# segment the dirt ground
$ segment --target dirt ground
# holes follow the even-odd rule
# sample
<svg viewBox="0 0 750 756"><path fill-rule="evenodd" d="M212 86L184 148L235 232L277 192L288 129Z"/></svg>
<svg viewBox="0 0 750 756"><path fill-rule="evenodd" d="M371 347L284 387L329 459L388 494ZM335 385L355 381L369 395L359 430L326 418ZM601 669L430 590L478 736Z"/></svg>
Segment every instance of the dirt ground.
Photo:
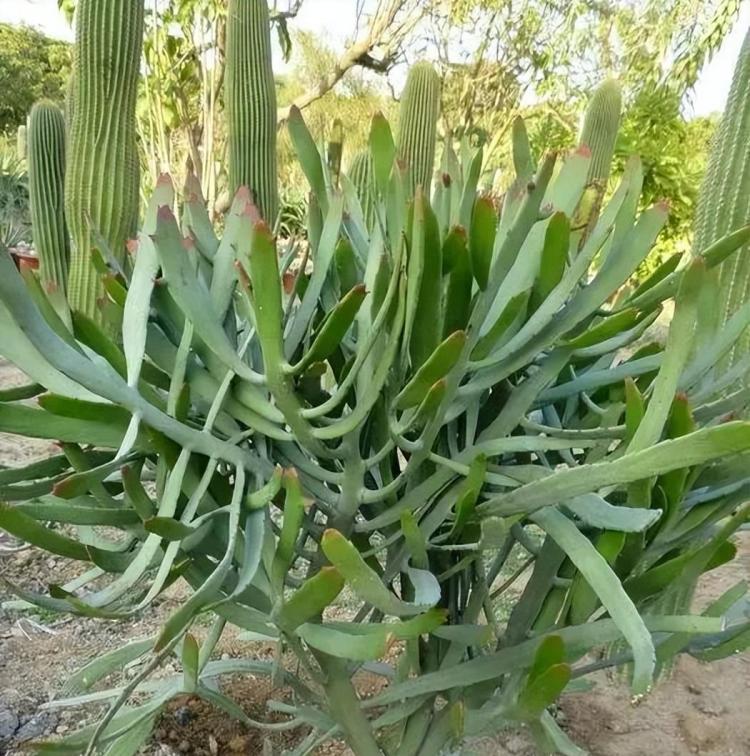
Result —
<svg viewBox="0 0 750 756"><path fill-rule="evenodd" d="M556 716L573 740L595 756L682 756L688 754L723 756L750 754L750 655L739 655L709 666L683 656L671 676L638 706L631 704L626 683L601 672L594 676L595 688L587 693L565 695ZM166 598L134 621L120 622L60 617L48 614L0 610L0 756L22 754L22 741L69 732L96 715L96 710L41 710L41 706L55 695L69 674L93 657L124 642L153 634L163 618L179 604L185 590L176 585ZM226 715L201 702L187 699L175 702L157 727L151 743L142 753L149 756L259 754L263 751L263 736L229 720ZM48 582L61 583L78 573L78 568L67 560L47 555L34 548L12 551L14 544L0 533L0 574L30 589L44 590ZM750 577L750 532L738 537L739 557L732 563L705 576L696 600L698 608L740 579ZM283 699L284 691L272 691L267 680L248 676L228 681L228 692L241 703L250 717L271 720L265 704L269 698ZM523 731L473 742L464 749L463 754L531 756L535 753ZM16 465L48 450L47 443L23 442L0 433L0 464ZM217 652L224 657L269 655L270 648L238 642L234 634L228 632ZM293 731L273 735L274 754L295 743L301 734ZM0 364L0 386L21 382L20 376L9 366ZM331 743L318 752L322 756L350 753L341 743ZM374 681L365 679L358 681L361 692L370 692ZM0 589L0 602L11 598Z"/></svg>

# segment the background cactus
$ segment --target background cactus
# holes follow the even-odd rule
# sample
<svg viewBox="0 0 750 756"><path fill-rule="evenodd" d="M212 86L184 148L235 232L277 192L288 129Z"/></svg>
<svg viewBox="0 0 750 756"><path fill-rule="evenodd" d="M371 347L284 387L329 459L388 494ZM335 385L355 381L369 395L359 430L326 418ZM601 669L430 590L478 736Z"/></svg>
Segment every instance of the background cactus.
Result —
<svg viewBox="0 0 750 756"><path fill-rule="evenodd" d="M348 175L356 190L367 228L371 230L375 221L375 204L376 200L375 191L375 179L372 158L369 151L363 151L356 153L350 165Z"/></svg>
<svg viewBox="0 0 750 756"><path fill-rule="evenodd" d="M412 195L419 184L423 187L425 194L429 196L435 157L437 126L440 108L440 80L433 66L429 62L417 62L410 70L401 100L399 125L398 148L399 159L406 164L409 184L407 188Z"/></svg>
<svg viewBox="0 0 750 756"><path fill-rule="evenodd" d="M124 260L127 238L135 232L138 220L139 190L135 110L144 21L144 5L142 0L110 0L104 3L93 0L81 0L77 7L75 61L71 92L76 96L70 125L68 169L66 173L65 196L66 216L72 240L72 251L68 291L71 308L93 316L97 314L96 302L102 285L91 261L92 230L108 245L108 251L118 260Z"/></svg>
<svg viewBox="0 0 750 756"><path fill-rule="evenodd" d="M606 79L595 91L587 107L578 144L588 146L592 153L588 176L589 182L600 182L605 185L609 178L621 116L622 100L620 83L613 79Z"/></svg>
<svg viewBox="0 0 750 756"><path fill-rule="evenodd" d="M694 250L697 255L724 235L750 222L750 31L744 41L735 69L725 112L715 135L706 172L696 208ZM750 289L750 250L746 247L723 263L719 270L720 301L722 309L719 322L720 327L747 301ZM750 334L746 332L735 344L724 364L728 367L747 354L750 347Z"/></svg>
<svg viewBox="0 0 750 756"><path fill-rule="evenodd" d="M69 262L69 241L64 212L65 153L65 126L63 113L53 102L40 101L32 109L29 120L28 135L28 168L30 204L34 244L40 261L40 276L47 289L56 288L63 292L66 288Z"/></svg>
<svg viewBox="0 0 750 756"><path fill-rule="evenodd" d="M584 240L590 231L598 217L610 175L622 108L621 85L614 79L607 79L595 90L586 110L578 145L588 147L591 151L591 161L587 179L588 189L582 201L576 225L585 226Z"/></svg>
<svg viewBox="0 0 750 756"><path fill-rule="evenodd" d="M276 148L276 95L271 56L269 15L266 0L230 0L228 9L226 86L225 95L228 124L229 156L229 184L230 196L241 186L247 186L253 194L262 215L271 225L275 223L278 211L277 161Z"/></svg>

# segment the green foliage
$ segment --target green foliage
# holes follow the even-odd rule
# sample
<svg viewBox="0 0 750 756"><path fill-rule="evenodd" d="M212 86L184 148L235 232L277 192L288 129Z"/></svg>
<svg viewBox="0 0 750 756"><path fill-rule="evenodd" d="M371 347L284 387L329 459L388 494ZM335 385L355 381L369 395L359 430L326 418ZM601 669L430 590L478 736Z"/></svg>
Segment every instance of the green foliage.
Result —
<svg viewBox="0 0 750 756"><path fill-rule="evenodd" d="M49 99L56 102L62 102L64 98L65 84L70 71L71 54L69 44L49 39L39 32L28 27L18 27L0 23L0 90L3 94L0 104L0 132L12 132L24 124L33 104L40 99Z"/></svg>
<svg viewBox="0 0 750 756"><path fill-rule="evenodd" d="M748 228L716 243L687 268L668 272L614 305L607 304L648 253L668 216L663 203L638 212L643 179L640 162L633 159L582 246L570 227L586 191L592 156L583 150L533 167L521 123L514 128L519 173L499 215L475 185L482 148L445 159L445 177L433 204L420 189L410 198L386 121L375 116L370 139L376 224L369 230L344 177L339 189L299 113L287 125L313 196L308 231L311 267L289 275L296 247L280 256L276 240L241 189L218 239L196 194L186 192L181 208L187 242L173 212L175 193L167 176L161 179L148 206L132 271L121 276L100 261L110 328L121 322L121 344L87 317L75 316L72 333L61 324L42 289L24 285L8 256L0 256L1 350L46 391L35 409L18 393L0 396L0 431L62 440L62 454L21 469L0 471L0 527L29 542L91 566L85 577L40 595L12 586L20 598L49 610L114 619L135 615L182 575L192 590L152 640L115 649L72 678L59 705L77 705L93 694L112 703L103 720L65 737L56 747L88 755L142 744L157 715L176 697L189 693L219 706L250 726L262 726L216 689L221 675L253 671L293 689L282 726L306 728L305 747L339 734L357 754L439 754L446 744L517 723L527 724L541 746L570 743L546 710L567 687L574 663L593 648L624 641L635 695L647 693L657 667L681 652L720 656L746 642L745 589L740 585L704 616L676 615L665 608L703 573L734 555L730 538L747 519L745 453L750 451L750 424L716 422L749 400L703 380L739 333L739 321L726 327L706 349L692 350L705 276L748 240ZM227 622L280 645L276 660L210 660ZM673 296L677 309L668 341L621 358ZM390 683L372 699L360 700L351 679L361 663L383 663ZM107 675L140 658L144 664L124 692L98 688ZM346 586L353 617L343 622L328 613ZM465 327L445 331L457 294L463 295ZM207 613L216 619L200 645L189 628ZM151 681L150 673L171 657L183 670ZM518 550L525 551L529 579L519 592ZM470 219L468 232L454 225L456 212ZM64 532L49 528L49 519L68 524ZM91 543L90 527L107 526Z"/></svg>
<svg viewBox="0 0 750 756"><path fill-rule="evenodd" d="M688 252L690 248L699 189L705 170L716 119L709 117L686 119L681 110L680 97L663 88L645 90L626 108L616 148L615 172L621 171L629 154L637 153L641 156L644 167L643 201L647 203L666 199L671 207L669 221L653 253L640 272L641 277L652 271L671 254Z"/></svg>
<svg viewBox="0 0 750 756"><path fill-rule="evenodd" d="M64 214L65 146L66 138L64 116L59 107L48 101L39 101L31 110L28 129L28 158L30 205L35 249L40 261L39 269L41 280L48 290L57 289L64 301L69 263L69 239Z"/></svg>
<svg viewBox="0 0 750 756"><path fill-rule="evenodd" d="M18 154L16 144L7 136L0 134L0 248L15 247L19 242L31 242L28 185L28 180L24 161Z"/></svg>
<svg viewBox="0 0 750 756"><path fill-rule="evenodd" d="M746 224L750 219L750 178L747 174L748 161L746 151L748 134L747 119L750 114L750 96L748 84L750 80L750 33L744 41L734 73L726 109L713 142L705 178L701 190L695 217L695 251L699 252L718 238ZM721 310L718 325L723 326L747 301L750 290L750 256L746 247L742 252L722 265L719 274L719 286L722 293ZM745 333L730 354L725 365L729 367L746 355L750 345L750 333Z"/></svg>
<svg viewBox="0 0 750 756"><path fill-rule="evenodd" d="M278 210L278 197L276 155L276 92L271 62L270 31L267 0L232 0L228 5L226 91L229 161L229 192L233 195L240 186L248 186L262 214L271 224L275 223Z"/></svg>
<svg viewBox="0 0 750 756"><path fill-rule="evenodd" d="M310 193L305 229L279 244L265 197L275 200L276 172L267 142L268 107L249 146L262 146L259 166L235 143L229 172L257 169L259 178L242 179L221 228L214 228L195 175L178 198L169 175L159 178L148 205L131 264L120 266L102 231L90 263L97 318L77 311L67 323L34 275L20 275L7 254L0 253L0 353L29 375L32 385L0 394L0 432L59 441L60 453L20 469L0 470L0 527L16 537L87 566L84 574L43 594L8 585L22 600L51 611L115 620L135 616L182 577L190 591L153 638L113 650L72 676L58 706L109 701L104 718L38 750L93 754L136 751L171 700L190 694L253 727L305 729L301 753L336 735L359 756L437 756L448 745L516 724L526 725L543 751L578 752L547 710L568 687L576 662L596 648L617 645L619 653L596 666L631 663L633 694L646 695L659 669L683 652L716 659L748 644L746 585L735 586L702 616L684 613L684 599L702 574L734 557L733 535L748 522L746 457L750 449L750 423L725 419L746 409L750 395L713 371L750 322L748 302L714 333L704 317L715 271L749 241L750 226L716 240L685 267L669 263L632 292L614 296L643 263L669 219L664 201L643 207L643 163L631 157L584 236L576 222L589 203L593 155L584 149L536 160L522 119L511 124L513 179L499 206L479 189L485 151L504 136L472 129L444 146L440 179L431 197L439 79L422 63L411 72L403 103L398 150L385 117L371 119L365 182L341 173L342 125L318 134L335 146L322 149L296 106L289 109L286 134ZM266 7L230 5L229 69L254 59L253 69L231 73L230 131L270 93ZM219 689L219 677L242 672L265 675L291 691L275 723L253 721ZM87 49L105 49L112 27L95 27L114 6L94 10L82 0L73 122L82 129L93 87L81 71ZM211 660L227 623L277 645L275 659ZM669 299L676 308L666 343L636 347ZM352 678L369 661L389 682L376 696L360 699ZM142 665L125 688L106 689L105 678L135 661ZM200 644L190 629L206 615L212 627ZM150 677L166 661L182 667L178 673ZM131 196L124 189L111 204L127 212ZM250 50L241 31L264 43ZM340 620L342 595L349 601L347 621ZM117 32L134 47L126 23Z"/></svg>
<svg viewBox="0 0 750 756"><path fill-rule="evenodd" d="M136 141L135 105L143 35L143 0L117 0L103 4L93 0L82 0L77 4L75 59L72 89L73 100L65 188L65 212L72 243L68 291L71 308L90 317L98 316L97 300L102 294L103 289L92 258L92 250L96 247L101 255L122 263L126 253L126 242L135 232L138 220L139 198L139 168Z"/></svg>

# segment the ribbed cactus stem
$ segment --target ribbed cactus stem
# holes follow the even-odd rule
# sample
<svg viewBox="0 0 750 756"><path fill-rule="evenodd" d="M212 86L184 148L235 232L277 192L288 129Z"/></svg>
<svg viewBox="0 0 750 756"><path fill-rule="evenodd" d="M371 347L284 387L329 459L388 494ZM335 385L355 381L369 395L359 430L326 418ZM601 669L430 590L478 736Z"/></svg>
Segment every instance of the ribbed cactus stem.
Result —
<svg viewBox="0 0 750 756"><path fill-rule="evenodd" d="M610 175L616 140L621 118L622 100L620 83L613 79L606 79L595 91L587 107L581 132L579 143L588 147L591 151L591 159L588 180L606 185Z"/></svg>
<svg viewBox="0 0 750 756"><path fill-rule="evenodd" d="M251 191L264 219L271 225L275 223L278 212L277 161L276 150L277 116L276 93L272 67L269 14L266 0L230 0L228 7L226 51L226 88L225 92L228 126L230 194L234 194L241 186L247 186Z"/></svg>
<svg viewBox="0 0 750 756"><path fill-rule="evenodd" d="M622 104L621 88L618 82L612 79L607 79L596 89L587 107L579 140L580 149L590 150L591 158L587 179L587 188L578 208L575 223L584 229L579 239L579 249L591 233L597 222L609 179L618 131L621 118Z"/></svg>
<svg viewBox="0 0 750 756"><path fill-rule="evenodd" d="M440 79L432 65L427 62L419 62L410 68L401 102L398 143L398 158L406 164L408 180L407 189L412 196L417 186L421 186L429 197L435 157L437 128L440 108Z"/></svg>
<svg viewBox="0 0 750 756"><path fill-rule="evenodd" d="M363 150L355 155L349 168L348 175L356 190L366 225L368 230L372 230L375 222L376 192L373 161L369 151Z"/></svg>
<svg viewBox="0 0 750 756"><path fill-rule="evenodd" d="M64 201L65 161L65 127L63 113L55 104L47 101L39 101L32 109L29 120L28 135L28 176L33 239L36 251L40 261L40 276L47 289L56 288L62 292L66 291L69 259L69 239L65 220Z"/></svg>
<svg viewBox="0 0 750 756"><path fill-rule="evenodd" d="M734 72L725 111L713 140L706 173L700 191L696 209L694 250L697 255L720 238L750 222L750 32L747 33ZM750 247L746 246L722 263L719 269L720 304L722 310L719 326L723 325L750 296ZM724 366L729 367L750 351L750 333L746 332L735 344Z"/></svg>
<svg viewBox="0 0 750 756"><path fill-rule="evenodd" d="M65 189L66 216L72 240L72 252L68 291L71 308L98 318L97 300L101 292L101 283L92 263L92 227L105 242L115 259L124 260L127 239L134 233L138 222L139 189L135 110L144 24L144 0L79 0L76 13L76 37L74 70L71 88L74 98L70 127L68 160Z"/></svg>

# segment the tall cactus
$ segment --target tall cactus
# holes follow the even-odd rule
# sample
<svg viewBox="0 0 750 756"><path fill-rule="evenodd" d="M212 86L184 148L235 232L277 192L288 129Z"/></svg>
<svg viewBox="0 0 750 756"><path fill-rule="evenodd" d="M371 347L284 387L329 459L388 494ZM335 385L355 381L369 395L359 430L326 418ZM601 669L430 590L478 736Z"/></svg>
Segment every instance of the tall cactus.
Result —
<svg viewBox="0 0 750 756"><path fill-rule="evenodd" d="M69 257L69 241L64 212L65 152L65 126L63 113L53 102L39 101L32 109L29 120L28 133L28 176L33 239L40 262L40 277L48 289L55 288L65 293L67 284Z"/></svg>
<svg viewBox="0 0 750 756"><path fill-rule="evenodd" d="M124 258L127 238L135 232L138 220L139 187L135 111L144 24L144 0L80 0L77 7L75 58L72 87L75 100L70 126L68 161L65 189L66 216L72 239L72 252L68 291L71 308L96 317L101 284L91 259L93 229L107 244L112 255L120 261Z"/></svg>
<svg viewBox="0 0 750 756"><path fill-rule="evenodd" d="M588 178L589 182L597 181L604 183L609 179L616 140L621 118L622 104L621 86L615 79L606 79L595 91L587 107L581 132L579 143L588 146L591 151L591 160Z"/></svg>
<svg viewBox="0 0 750 756"><path fill-rule="evenodd" d="M361 207L367 228L372 231L375 221L375 180L373 162L369 150L363 150L355 154L349 167L348 176L356 191Z"/></svg>
<svg viewBox="0 0 750 756"><path fill-rule="evenodd" d="M276 94L272 68L269 13L266 0L230 0L228 8L226 51L226 104L228 123L230 194L234 194L241 185L250 189L263 216L271 226L275 222L278 212L278 200L276 142L277 123Z"/></svg>
<svg viewBox="0 0 750 756"><path fill-rule="evenodd" d="M440 79L433 66L429 62L421 61L411 67L402 97L400 111L398 146L399 159L406 164L409 184L407 188L412 195L419 184L429 197L435 157L437 126L440 108Z"/></svg>
<svg viewBox="0 0 750 756"><path fill-rule="evenodd" d="M726 234L750 222L750 32L747 33L734 72L725 112L714 137L706 173L699 195L696 211L694 251L699 253ZM750 297L750 247L749 245L720 265L719 272L720 300L722 309L719 325L723 326L732 315ZM727 359L728 367L750 351L750 333L746 333L735 344Z"/></svg>
<svg viewBox="0 0 750 756"><path fill-rule="evenodd" d="M597 221L611 171L612 163L622 110L622 99L620 83L613 79L606 79L595 91L587 107L579 139L579 145L587 147L591 152L591 160L587 181L589 187L580 208L578 222L586 226L585 239Z"/></svg>

